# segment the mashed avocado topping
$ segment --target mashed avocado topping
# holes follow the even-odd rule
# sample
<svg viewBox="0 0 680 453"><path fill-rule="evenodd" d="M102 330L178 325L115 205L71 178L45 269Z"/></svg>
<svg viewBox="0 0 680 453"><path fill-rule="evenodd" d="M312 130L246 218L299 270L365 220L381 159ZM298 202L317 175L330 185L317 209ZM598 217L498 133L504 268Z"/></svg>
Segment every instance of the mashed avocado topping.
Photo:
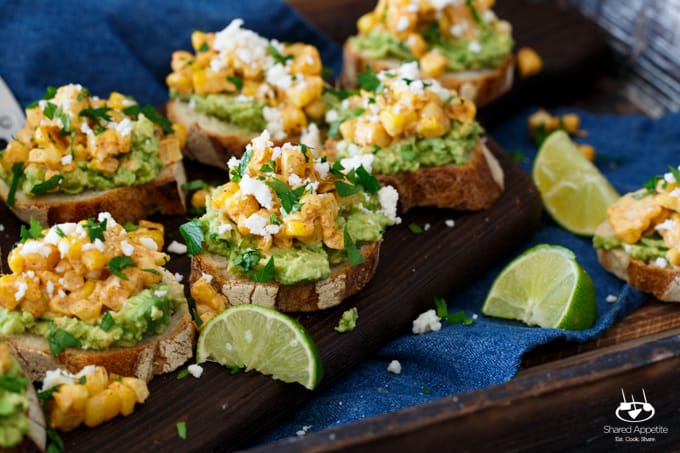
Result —
<svg viewBox="0 0 680 453"><path fill-rule="evenodd" d="M229 160L230 182L215 189L208 200L206 214L197 222L204 234L205 246L208 251L224 256L229 260L228 271L256 281L275 281L285 285L318 280L328 277L334 264L348 260L352 265L364 262L359 250L363 243L381 241L385 228L399 221L396 212L397 192L391 187L383 187L362 167L343 167L338 164L332 166L323 158L315 157L312 149L299 145L273 146L267 130L248 145L242 158Z"/></svg>
<svg viewBox="0 0 680 453"><path fill-rule="evenodd" d="M194 53L181 50L173 52L171 65L172 71L166 78L171 97L188 102L190 108L249 131L258 132L266 128L275 141L302 134L324 117L324 104L321 99L323 87L322 66L319 54L315 47L303 43L283 44L276 40L269 40L250 30L241 28L243 19L235 19L219 33L196 31L190 36Z"/></svg>
<svg viewBox="0 0 680 453"><path fill-rule="evenodd" d="M676 167L668 165L670 171L660 176L655 176L644 184L644 188L624 195L608 208L608 221L612 231L611 235L596 235L593 239L593 247L607 250L621 248L631 257L664 268L670 265L680 267L680 166Z"/></svg>
<svg viewBox="0 0 680 453"><path fill-rule="evenodd" d="M162 268L169 256L159 251L163 245L163 227L159 224L143 221L127 230L105 212L97 218L77 223L59 224L44 230L34 226L22 236L23 242L11 251L8 257L8 263L12 273L0 276L0 336L30 332L47 338L54 355L67 347L79 347L98 350L116 346L133 346L145 337L160 333L166 328L178 306L185 302L183 288Z"/></svg>
<svg viewBox="0 0 680 453"><path fill-rule="evenodd" d="M349 46L356 52L371 59L396 58L403 61L418 60L425 75L436 78L445 71L459 71L499 67L510 53L514 44L511 34L511 26L506 22L498 19L491 9L493 1L452 0L448 1L416 0L409 1L393 0L381 0L374 10L361 17L357 24L359 34L349 39Z"/></svg>
<svg viewBox="0 0 680 453"><path fill-rule="evenodd" d="M79 85L72 84L48 89L44 98L26 108L27 120L25 126L9 144L0 157L0 178L14 190L20 189L29 197L51 192L74 194L90 189L104 190L116 187L143 184L155 179L165 165L180 160L185 133L181 126L175 126L149 106L141 107L132 99L115 92L106 100L91 95L87 89Z"/></svg>
<svg viewBox="0 0 680 453"><path fill-rule="evenodd" d="M10 448L19 444L22 440L24 435L30 432L30 423L26 414L29 404L27 393L29 381L24 375L17 360L12 356L9 346L3 342L0 346L0 397L0 447Z"/></svg>
<svg viewBox="0 0 680 453"><path fill-rule="evenodd" d="M417 63L412 62L403 65L396 70L377 73L362 73L364 83L359 93L335 104L335 108L330 109L326 117L331 126L330 135L340 135L342 139L335 143L335 149L329 150L344 166L359 161L376 174L393 174L406 171L415 171L422 167L428 167L467 163L477 144L482 129L475 120L476 108L474 103L441 86L436 80L419 78Z"/></svg>

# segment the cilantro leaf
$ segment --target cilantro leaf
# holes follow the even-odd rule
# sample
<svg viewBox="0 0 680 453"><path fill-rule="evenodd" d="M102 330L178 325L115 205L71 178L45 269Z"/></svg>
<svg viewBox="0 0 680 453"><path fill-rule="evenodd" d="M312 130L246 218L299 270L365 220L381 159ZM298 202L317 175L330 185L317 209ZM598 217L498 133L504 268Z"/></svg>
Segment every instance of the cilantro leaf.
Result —
<svg viewBox="0 0 680 453"><path fill-rule="evenodd" d="M189 374L188 368L183 368L185 369L180 370L177 375L176 378L177 380L181 380L187 377Z"/></svg>
<svg viewBox="0 0 680 453"><path fill-rule="evenodd" d="M543 143L548 136L549 134L544 124L539 124L536 128L534 134L534 140L538 148L540 148Z"/></svg>
<svg viewBox="0 0 680 453"><path fill-rule="evenodd" d="M26 389L28 385L28 379L24 377L20 376L11 376L3 373L0 377L0 389L13 393L18 393Z"/></svg>
<svg viewBox="0 0 680 453"><path fill-rule="evenodd" d="M358 94L358 90L342 89L337 89L325 86L324 86L321 93L325 94L327 93L332 95L339 100L343 100L353 95Z"/></svg>
<svg viewBox="0 0 680 453"><path fill-rule="evenodd" d="M424 231L424 229L419 225L415 223L410 223L408 226L409 230L414 234L422 234Z"/></svg>
<svg viewBox="0 0 680 453"><path fill-rule="evenodd" d="M103 106L96 108L90 108L84 109L79 112L79 117L87 117L91 119L99 126L101 126L100 120L111 121L112 117L107 113L111 108L107 106Z"/></svg>
<svg viewBox="0 0 680 453"><path fill-rule="evenodd" d="M35 219L31 216L29 224L29 228L27 228L22 223L20 230L20 234L21 242L24 242L29 239L37 239L43 237L42 232L43 229L40 223Z"/></svg>
<svg viewBox="0 0 680 453"><path fill-rule="evenodd" d="M51 354L55 356L62 352L65 349L69 347L81 347L80 341L67 331L56 327L53 323L49 323L49 328L48 341Z"/></svg>
<svg viewBox="0 0 680 453"><path fill-rule="evenodd" d="M187 298L187 303L192 317L196 325L196 326L200 327L203 323L203 321L198 314L197 311L196 305L194 299L189 295Z"/></svg>
<svg viewBox="0 0 680 453"><path fill-rule="evenodd" d="M442 45L441 33L440 31L438 22L433 22L423 34L423 37L427 43L440 46Z"/></svg>
<svg viewBox="0 0 680 453"><path fill-rule="evenodd" d="M204 42L200 47L198 50L200 52L207 52L210 48L207 42Z"/></svg>
<svg viewBox="0 0 680 453"><path fill-rule="evenodd" d="M231 182L239 182L247 170L247 166L249 162L252 155L252 150L248 147L241 157L237 166L231 170L230 177Z"/></svg>
<svg viewBox="0 0 680 453"><path fill-rule="evenodd" d="M287 184L276 178L266 182L275 191L280 200L283 210L288 214L297 211L302 206L299 201L305 190L306 186L303 185L295 189L291 189Z"/></svg>
<svg viewBox="0 0 680 453"><path fill-rule="evenodd" d="M46 431L47 437L49 441L48 447L46 451L48 453L59 453L63 452L64 448L64 443L57 431L52 428L47 427Z"/></svg>
<svg viewBox="0 0 680 453"><path fill-rule="evenodd" d="M275 269L274 264L274 257L272 256L268 261L263 268L252 275L253 280L257 282L263 283L270 282L274 279L274 273Z"/></svg>
<svg viewBox="0 0 680 453"><path fill-rule="evenodd" d="M100 327L106 332L108 332L113 326L115 322L109 311L107 311L102 317L100 324Z"/></svg>
<svg viewBox="0 0 680 453"><path fill-rule="evenodd" d="M21 179L24 175L23 169L25 164L22 162L17 162L12 165L12 176L11 180L10 187L7 198L7 203L9 207L13 207L15 203L16 196L16 192L18 188Z"/></svg>
<svg viewBox="0 0 680 453"><path fill-rule="evenodd" d="M274 173L276 168L276 162L272 160L268 161L270 162L267 162L261 166L260 171L264 173Z"/></svg>
<svg viewBox="0 0 680 453"><path fill-rule="evenodd" d="M359 192L360 188L359 186L342 181L335 181L334 184L336 190L339 196L344 197L350 196Z"/></svg>
<svg viewBox="0 0 680 453"><path fill-rule="evenodd" d="M48 389L43 391L37 392L37 395L39 399L45 401L51 399L53 395L56 391L58 391L59 386L53 386L55 387L51 387Z"/></svg>
<svg viewBox="0 0 680 453"><path fill-rule="evenodd" d="M140 226L130 221L126 221L124 225L123 226L124 228L127 232L134 231L140 228Z"/></svg>
<svg viewBox="0 0 680 453"><path fill-rule="evenodd" d="M176 423L176 427L178 436L179 437L184 440L187 436L187 429L186 422L182 421Z"/></svg>
<svg viewBox="0 0 680 453"><path fill-rule="evenodd" d="M53 120L57 109L57 105L51 102L47 102L44 108L43 109L43 113L48 119Z"/></svg>
<svg viewBox="0 0 680 453"><path fill-rule="evenodd" d="M468 7L472 16L475 21L476 22L484 28L486 28L486 23L481 16L479 12L473 3L473 0L466 0L467 7Z"/></svg>
<svg viewBox="0 0 680 453"><path fill-rule="evenodd" d="M676 182L676 183L680 184L680 170L676 167L671 166L673 165L667 165Z"/></svg>
<svg viewBox="0 0 680 453"><path fill-rule="evenodd" d="M434 300L436 312L437 316L441 319L445 319L448 315L448 311L447 304L445 299L441 297L435 297Z"/></svg>
<svg viewBox="0 0 680 453"><path fill-rule="evenodd" d="M88 230L88 235L91 242L94 242L96 239L105 240L104 233L107 228L107 219L104 219L101 223L92 218L88 218L84 226L85 229Z"/></svg>
<svg viewBox="0 0 680 453"><path fill-rule="evenodd" d="M230 372L230 374L234 375L239 373L244 369L240 367L233 365L235 366L226 366L226 367Z"/></svg>
<svg viewBox="0 0 680 453"><path fill-rule="evenodd" d="M60 175L54 175L48 180L43 182L36 185L31 189L31 193L36 195L41 194L53 190L59 186L64 181L64 177Z"/></svg>
<svg viewBox="0 0 680 453"><path fill-rule="evenodd" d="M362 166L356 167L356 174L358 178L358 183L363 187L366 192L373 194L378 192L381 187L381 183Z"/></svg>
<svg viewBox="0 0 680 453"><path fill-rule="evenodd" d="M447 323L458 324L462 324L468 326L473 324L473 319L467 317L466 313L463 310L447 314L446 319Z"/></svg>
<svg viewBox="0 0 680 453"><path fill-rule="evenodd" d="M632 197L637 200L643 198L648 195L651 195L655 193L658 182L661 178L657 175L656 175L647 180L643 185L643 189L645 189L643 192L635 193Z"/></svg>
<svg viewBox="0 0 680 453"><path fill-rule="evenodd" d="M240 268L243 272L247 272L256 267L261 257L260 253L255 249L250 248L245 250L242 254L236 256L232 261L232 263Z"/></svg>
<svg viewBox="0 0 680 453"><path fill-rule="evenodd" d="M285 65L288 60L294 59L292 55L281 55L281 54L276 47L271 44L270 43L267 47L267 53L273 57L276 63L286 66Z"/></svg>
<svg viewBox="0 0 680 453"><path fill-rule="evenodd" d="M201 179L195 179L182 184L181 188L186 191L192 191L200 189L209 190L210 186L204 181Z"/></svg>
<svg viewBox="0 0 680 453"><path fill-rule="evenodd" d="M365 259L356 245L352 240L350 236L348 231L347 224L345 224L343 236L344 241L344 245L347 255L349 263L353 266L361 264L365 262Z"/></svg>
<svg viewBox="0 0 680 453"><path fill-rule="evenodd" d="M243 79L237 76L227 76L227 80L233 84L239 92L243 87Z"/></svg>
<svg viewBox="0 0 680 453"><path fill-rule="evenodd" d="M166 117L161 114L151 105L146 105L140 108L139 103L123 108L123 113L129 116L136 116L141 113L148 119L159 126L160 126L164 133L169 134L174 132L172 123Z"/></svg>
<svg viewBox="0 0 680 453"><path fill-rule="evenodd" d="M118 277L123 280L128 280L128 277L121 271L126 268L134 266L135 264L134 260L127 256L115 256L109 261L108 266L110 272Z"/></svg>
<svg viewBox="0 0 680 453"><path fill-rule="evenodd" d="M204 233L198 220L193 220L183 224L179 227L179 231L187 246L187 253L191 256L195 256L201 251L204 240L205 240Z"/></svg>
<svg viewBox="0 0 680 453"><path fill-rule="evenodd" d="M368 64L366 63L364 71L360 72L357 79L359 85L363 90L378 93L384 89L384 87L379 79L376 74Z"/></svg>
<svg viewBox="0 0 680 453"><path fill-rule="evenodd" d="M57 89L55 86L47 86L46 91L43 97L42 96L42 100L47 100L52 99L56 95ZM35 101L30 103L26 106L26 109L31 109L36 107L39 105L39 101Z"/></svg>

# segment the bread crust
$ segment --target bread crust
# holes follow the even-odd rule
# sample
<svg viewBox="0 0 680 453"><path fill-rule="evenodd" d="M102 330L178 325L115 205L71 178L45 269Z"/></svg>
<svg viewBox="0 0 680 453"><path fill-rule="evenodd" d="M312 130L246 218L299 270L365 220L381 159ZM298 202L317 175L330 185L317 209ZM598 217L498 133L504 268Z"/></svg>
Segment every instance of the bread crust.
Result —
<svg viewBox="0 0 680 453"><path fill-rule="evenodd" d="M597 249L598 260L604 268L640 291L650 293L660 301L671 302L680 302L680 268L670 265L664 268L649 264L637 259L632 258L621 248L607 249ZM613 236L613 230L607 220L597 228L595 234L602 236Z"/></svg>
<svg viewBox="0 0 680 453"><path fill-rule="evenodd" d="M32 217L44 226L67 222L74 222L91 217L95 217L101 212L108 212L119 222L137 222L156 212L168 215L177 215L185 212L185 196L181 187L187 180L182 162L174 162L164 167L153 181L140 185L119 187L107 190L87 190L78 194L48 193L30 198L22 192L17 191L14 205L11 209L19 219L28 223ZM9 185L0 179L0 196L6 203L9 192Z"/></svg>
<svg viewBox="0 0 680 453"><path fill-rule="evenodd" d="M171 122L183 124L187 130L187 140L183 151L184 157L212 166L226 170L229 157L241 158L247 144L254 138L260 135L261 131L255 132L248 131L220 120L192 110L187 102L172 99L166 103L166 113ZM279 140L271 139L275 146L281 146L286 142L297 143L300 139L300 135Z"/></svg>
<svg viewBox="0 0 680 453"><path fill-rule="evenodd" d="M6 340L12 349L15 356L28 376L35 381L43 381L46 371L59 368L75 373L88 365L104 366L108 371L124 376L134 376L148 382L155 375L173 371L192 357L195 334L195 328L187 304L183 303L178 308L164 333L146 338L133 347L116 347L101 351L69 348L55 356L50 353L48 341L43 337L29 333L7 336Z"/></svg>
<svg viewBox="0 0 680 453"><path fill-rule="evenodd" d="M436 78L443 87L456 91L462 96L473 101L478 106L484 106L497 98L512 87L514 76L515 58L511 52L499 67L492 69L472 70L456 72L448 71ZM351 48L348 40L343 47L343 64L341 76L341 82L344 87L357 88L357 79L359 72L363 71L367 63L374 72L398 68L404 61L397 59L372 59L360 54ZM430 78L428 75L420 74L424 78Z"/></svg>
<svg viewBox="0 0 680 453"><path fill-rule="evenodd" d="M211 284L220 293L225 296L230 305L245 303L259 304L285 312L309 312L329 308L337 305L366 286L375 274L379 260L380 242L372 242L363 245L360 250L365 259L364 263L352 267L347 261L331 268L330 276L320 281L286 285L275 282L260 283L227 272L228 261L225 257L208 252L202 252L192 258L190 282L194 282L205 273L213 276Z"/></svg>

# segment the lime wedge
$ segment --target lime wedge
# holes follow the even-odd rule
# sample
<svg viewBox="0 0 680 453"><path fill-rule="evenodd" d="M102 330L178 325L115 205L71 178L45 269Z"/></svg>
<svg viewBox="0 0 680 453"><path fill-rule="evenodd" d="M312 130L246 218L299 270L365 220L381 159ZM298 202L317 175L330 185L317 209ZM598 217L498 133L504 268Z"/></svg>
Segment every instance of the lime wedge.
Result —
<svg viewBox="0 0 680 453"><path fill-rule="evenodd" d="M574 143L563 130L556 130L544 141L535 159L532 172L532 177L542 198L545 208L555 221L570 232L581 235L592 236L597 226L607 219L607 207L618 199L619 195L596 166L581 154Z"/></svg>
<svg viewBox="0 0 680 453"><path fill-rule="evenodd" d="M197 343L196 363L213 361L229 367L246 368L246 371L254 370L285 382L296 382L310 389L314 389L321 379L323 370L319 353L314 342L305 330L296 320L276 310L253 304L243 304L228 308L210 320L201 330Z"/></svg>
<svg viewBox="0 0 680 453"><path fill-rule="evenodd" d="M597 301L594 286L590 277L577 262L574 254L570 250L560 246L542 244L531 248L516 258L504 268L493 283L482 308L484 314L490 316L518 320L530 325L571 330L582 330L591 327L597 317Z"/></svg>

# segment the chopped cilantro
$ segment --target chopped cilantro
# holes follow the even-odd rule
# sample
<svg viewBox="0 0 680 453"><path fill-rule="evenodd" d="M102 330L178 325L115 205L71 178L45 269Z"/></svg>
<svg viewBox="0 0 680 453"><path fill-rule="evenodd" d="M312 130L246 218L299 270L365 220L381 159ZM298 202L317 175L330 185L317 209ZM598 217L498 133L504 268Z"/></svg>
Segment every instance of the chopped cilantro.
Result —
<svg viewBox="0 0 680 453"><path fill-rule="evenodd" d="M274 273L275 269L274 264L274 257L272 256L263 268L252 275L253 280L257 282L263 283L270 282L274 279Z"/></svg>
<svg viewBox="0 0 680 453"><path fill-rule="evenodd" d="M543 143L548 136L549 134L544 124L539 124L536 128L534 134L534 140L537 146L540 148Z"/></svg>
<svg viewBox="0 0 680 453"><path fill-rule="evenodd" d="M441 319L447 318L448 314L448 309L447 304L444 298L439 297L435 297L434 300L436 312L437 316Z"/></svg>
<svg viewBox="0 0 680 453"><path fill-rule="evenodd" d="M363 165L356 168L356 174L358 178L357 182L363 187L366 192L373 194L378 192L381 187L381 185L379 181L365 169Z"/></svg>
<svg viewBox="0 0 680 453"><path fill-rule="evenodd" d="M46 453L59 453L63 452L64 448L64 443L57 431L52 428L47 427L46 430L46 434L49 441L47 448Z"/></svg>
<svg viewBox="0 0 680 453"><path fill-rule="evenodd" d="M88 235L91 242L95 242L95 239L105 240L104 233L107 228L107 219L105 219L101 222L96 221L92 218L88 218L84 226L85 229L88 230Z"/></svg>
<svg viewBox="0 0 680 453"><path fill-rule="evenodd" d="M58 328L51 322L49 325L49 333L47 338L51 354L55 356L62 352L65 349L69 347L81 347L80 341L68 332L62 329Z"/></svg>
<svg viewBox="0 0 680 453"><path fill-rule="evenodd" d="M276 178L266 182L275 191L280 200L283 210L288 214L297 211L302 205L299 201L307 187L303 185L292 190L287 184Z"/></svg>
<svg viewBox="0 0 680 453"><path fill-rule="evenodd" d="M56 104L49 102L48 101L43 109L43 113L48 119L52 120L54 117L57 108Z"/></svg>
<svg viewBox="0 0 680 453"><path fill-rule="evenodd" d="M523 162L524 160L524 155L522 151L520 150L514 150L509 152L509 154L512 160L518 164Z"/></svg>
<svg viewBox="0 0 680 453"><path fill-rule="evenodd" d="M82 385L86 384L87 380L87 377L85 376L81 376L78 381L78 384L81 385Z"/></svg>
<svg viewBox="0 0 680 453"><path fill-rule="evenodd" d="M198 50L200 51L198 52L207 52L209 49L210 48L207 42L204 42L200 47Z"/></svg>
<svg viewBox="0 0 680 453"><path fill-rule="evenodd" d="M438 22L432 22L431 24L423 34L425 41L433 45L437 45L441 46L442 44L441 33L439 27Z"/></svg>
<svg viewBox="0 0 680 453"><path fill-rule="evenodd" d="M366 63L364 71L360 72L357 79L359 85L363 90L378 93L384 89L384 86L370 66Z"/></svg>
<svg viewBox="0 0 680 453"><path fill-rule="evenodd" d="M127 256L115 256L109 261L108 266L110 272L118 277L123 280L128 280L128 278L122 271L123 269L134 266L135 263L133 259Z"/></svg>
<svg viewBox="0 0 680 453"><path fill-rule="evenodd" d="M43 182L36 185L31 189L31 193L36 195L41 194L53 190L59 186L64 181L64 177L60 175L54 175L48 180Z"/></svg>
<svg viewBox="0 0 680 453"><path fill-rule="evenodd" d="M200 327L203 323L203 321L198 314L197 311L196 305L194 300L191 296L187 296L187 301L191 315L196 325L196 326Z"/></svg>
<svg viewBox="0 0 680 453"><path fill-rule="evenodd" d="M473 0L466 0L466 3L474 20L480 25L484 28L486 27L486 23L481 16L475 5L473 4Z"/></svg>
<svg viewBox="0 0 680 453"><path fill-rule="evenodd" d="M334 72L332 68L326 66L322 66L321 72L322 78L327 79L328 79L332 76Z"/></svg>
<svg viewBox="0 0 680 453"><path fill-rule="evenodd" d="M210 186L204 181L201 179L195 179L182 184L181 188L186 191L192 191L201 189L208 190L209 190Z"/></svg>
<svg viewBox="0 0 680 453"><path fill-rule="evenodd" d="M233 84L239 92L243 87L243 79L237 76L227 76L227 80Z"/></svg>
<svg viewBox="0 0 680 453"><path fill-rule="evenodd" d="M421 390L423 394L430 395L431 393L431 392L427 387L423 386L422 386Z"/></svg>
<svg viewBox="0 0 680 453"><path fill-rule="evenodd" d="M189 374L188 368L183 368L185 369L180 370L177 375L176 378L177 380L181 380L188 376Z"/></svg>
<svg viewBox="0 0 680 453"><path fill-rule="evenodd" d="M676 167L671 166L673 165L667 165L676 182L676 183L680 184L680 170Z"/></svg>
<svg viewBox="0 0 680 453"><path fill-rule="evenodd" d="M177 422L176 426L178 437L179 437L184 440L187 436L187 429L186 422L182 421L178 422Z"/></svg>
<svg viewBox="0 0 680 453"><path fill-rule="evenodd" d="M139 115L141 113L148 119L159 126L160 126L164 133L169 134L174 131L172 123L164 116L159 113L152 105L146 105L140 108L139 104L134 104L123 109L123 111L126 115L133 116Z"/></svg>
<svg viewBox="0 0 680 453"><path fill-rule="evenodd" d="M274 173L276 169L276 162L272 160L268 161L270 162L267 162L261 166L260 171L264 173Z"/></svg>
<svg viewBox="0 0 680 453"><path fill-rule="evenodd" d="M128 222L127 220L123 226L124 228L127 232L134 231L140 228L140 226L129 221Z"/></svg>
<svg viewBox="0 0 680 453"><path fill-rule="evenodd" d="M27 228L22 223L20 230L20 234L21 242L24 242L29 239L38 239L43 237L42 232L43 229L40 223L35 219L31 216L29 224L29 228Z"/></svg>
<svg viewBox="0 0 680 453"><path fill-rule="evenodd" d="M452 313L449 313L446 318L447 323L462 324L468 326L473 324L473 319L467 317L466 313L463 310Z"/></svg>
<svg viewBox="0 0 680 453"><path fill-rule="evenodd" d="M276 225L281 225L282 221L276 214L272 213L270 215L270 223Z"/></svg>
<svg viewBox="0 0 680 453"><path fill-rule="evenodd" d="M276 48L276 47L271 44L270 43L267 47L267 53L273 57L276 63L286 66L285 65L288 60L294 59L292 55L281 55L281 54Z"/></svg>
<svg viewBox="0 0 680 453"><path fill-rule="evenodd" d="M58 386L54 386L46 390L38 392L37 394L38 398L45 401L51 399L56 391L58 391Z"/></svg>
<svg viewBox="0 0 680 453"><path fill-rule="evenodd" d="M309 161L309 147L303 143L302 143L299 145L302 153L304 155L305 161L307 164Z"/></svg>
<svg viewBox="0 0 680 453"><path fill-rule="evenodd" d="M344 245L347 255L349 263L353 266L361 264L365 262L365 258L361 253L359 249L353 241L348 231L347 224L345 224L343 237L344 241Z"/></svg>
<svg viewBox="0 0 680 453"><path fill-rule="evenodd" d="M414 234L422 234L424 231L424 229L419 225L415 223L411 223L408 225L408 229Z"/></svg>
<svg viewBox="0 0 680 453"><path fill-rule="evenodd" d="M346 99L351 96L357 94L357 90L341 89L337 89L325 86L323 88L323 94L327 93L332 95L338 99L342 100Z"/></svg>
<svg viewBox="0 0 680 453"><path fill-rule="evenodd" d="M644 183L643 186L644 192L635 193L633 196L634 199L640 199L645 197L645 196L654 194L656 191L656 187L660 178L657 174Z"/></svg>
<svg viewBox="0 0 680 453"><path fill-rule="evenodd" d="M47 100L52 99L56 95L57 89L55 86L47 86L46 91L43 97L42 96L42 100ZM26 106L26 109L30 109L35 107L39 105L39 101L34 101Z"/></svg>
<svg viewBox="0 0 680 453"><path fill-rule="evenodd" d="M261 257L259 253L256 249L248 248L241 254L236 256L232 261L233 264L239 267L242 271L247 272L256 267Z"/></svg>
<svg viewBox="0 0 680 453"><path fill-rule="evenodd" d="M100 327L106 332L108 332L113 326L115 322L109 311L107 311L102 317L100 324Z"/></svg>
<svg viewBox="0 0 680 453"><path fill-rule="evenodd" d="M240 373L242 370L242 368L234 365L235 366L226 366L226 367L230 372L232 375Z"/></svg>
<svg viewBox="0 0 680 453"><path fill-rule="evenodd" d="M12 177L8 194L7 199L7 203L9 207L13 207L15 203L16 193L21 179L24 175L23 170L24 166L24 162L17 162L12 165Z"/></svg>
<svg viewBox="0 0 680 453"><path fill-rule="evenodd" d="M179 227L179 231L187 246L187 253L191 256L195 256L201 251L204 240L204 234L199 221L197 220L193 220L183 224Z"/></svg>
<svg viewBox="0 0 680 453"><path fill-rule="evenodd" d="M252 155L252 150L248 147L243 154L237 166L231 170L230 177L231 182L239 182L246 171L248 163Z"/></svg>
<svg viewBox="0 0 680 453"><path fill-rule="evenodd" d="M29 380L27 378L20 376L10 376L6 374L2 374L0 377L0 389L4 390L11 393L18 393L23 391L27 389Z"/></svg>
<svg viewBox="0 0 680 453"><path fill-rule="evenodd" d="M344 197L350 196L355 194L359 192L360 188L359 186L342 181L335 181L334 184L336 190L339 196Z"/></svg>
<svg viewBox="0 0 680 453"><path fill-rule="evenodd" d="M161 274L161 272L155 269L151 268L142 268L144 269L140 269L144 272L150 273L154 275L160 276Z"/></svg>
<svg viewBox="0 0 680 453"><path fill-rule="evenodd" d="M111 107L104 106L96 108L90 108L84 109L79 112L79 117L87 117L93 120L98 126L102 126L101 120L107 121L111 121L112 118L107 112L112 109L109 108Z"/></svg>
<svg viewBox="0 0 680 453"><path fill-rule="evenodd" d="M66 237L66 235L62 229L58 226L55 226L55 231L58 236L62 238Z"/></svg>

